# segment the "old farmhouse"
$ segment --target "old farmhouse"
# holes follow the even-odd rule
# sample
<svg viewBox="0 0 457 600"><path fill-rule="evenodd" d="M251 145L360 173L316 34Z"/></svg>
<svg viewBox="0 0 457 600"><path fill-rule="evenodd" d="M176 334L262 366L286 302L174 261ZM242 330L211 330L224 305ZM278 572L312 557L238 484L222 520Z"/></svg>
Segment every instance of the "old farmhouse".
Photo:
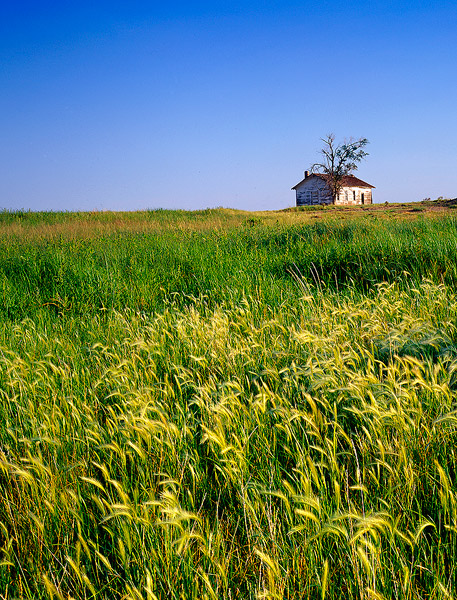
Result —
<svg viewBox="0 0 457 600"><path fill-rule="evenodd" d="M326 175L306 172L303 180L297 184L291 189L296 191L296 206L332 204L332 197L330 189L327 184ZM372 192L373 186L359 179L353 175L347 175L343 177L341 189L335 201L336 205L361 205L372 204Z"/></svg>

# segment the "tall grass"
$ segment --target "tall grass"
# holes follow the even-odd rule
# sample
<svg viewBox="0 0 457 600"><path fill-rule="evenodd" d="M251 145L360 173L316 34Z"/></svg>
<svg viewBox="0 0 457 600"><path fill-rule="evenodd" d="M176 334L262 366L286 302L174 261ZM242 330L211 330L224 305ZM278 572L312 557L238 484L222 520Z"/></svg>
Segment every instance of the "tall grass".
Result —
<svg viewBox="0 0 457 600"><path fill-rule="evenodd" d="M454 290L454 220L411 224L283 226L243 225L236 231L115 237L100 239L8 242L2 254L18 260L14 269L2 258L4 299L13 298L0 326L0 598L120 598L129 599L339 598L452 598L455 594L457 548L456 495L456 429L457 305ZM370 264L368 249L387 262ZM186 284L184 261L192 271ZM413 260L413 247L421 253Z"/></svg>
<svg viewBox="0 0 457 600"><path fill-rule="evenodd" d="M372 290L377 283L407 280L417 284L425 277L438 283L457 284L456 237L457 220L451 216L440 220L423 218L408 222L395 222L372 218L371 222L357 220L343 223L327 220L312 224L286 224L247 219L234 226L200 229L173 226L176 216L172 213L166 227L159 224L166 221L165 210L154 214L156 231L134 232L120 228L117 232L98 236L72 236L73 222L67 224L67 235L51 236L45 230L40 237L35 234L7 237L0 244L0 317L16 319L53 312L80 315L95 314L101 310L130 308L149 311L160 310L164 302L176 297L184 307L190 296L206 295L209 302L222 303L227 295L261 294L267 304L280 303L283 296L297 298L296 275L327 289L355 288L364 292ZM210 223L220 223L210 211L206 217Z"/></svg>

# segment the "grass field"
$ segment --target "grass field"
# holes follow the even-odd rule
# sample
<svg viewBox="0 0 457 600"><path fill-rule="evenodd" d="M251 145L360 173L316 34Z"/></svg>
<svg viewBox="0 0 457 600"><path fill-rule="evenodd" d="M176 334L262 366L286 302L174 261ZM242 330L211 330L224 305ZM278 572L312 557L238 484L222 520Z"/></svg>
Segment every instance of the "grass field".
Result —
<svg viewBox="0 0 457 600"><path fill-rule="evenodd" d="M0 213L0 599L212 599L444 599L456 597L457 529L457 222L452 201L359 209L312 209L259 213L224 210L127 213Z"/></svg>

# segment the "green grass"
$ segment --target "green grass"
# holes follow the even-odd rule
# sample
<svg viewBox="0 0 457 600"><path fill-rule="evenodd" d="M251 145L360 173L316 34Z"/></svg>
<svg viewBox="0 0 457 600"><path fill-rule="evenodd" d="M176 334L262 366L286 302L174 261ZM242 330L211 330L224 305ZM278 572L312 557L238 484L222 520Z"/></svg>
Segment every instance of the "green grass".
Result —
<svg viewBox="0 0 457 600"><path fill-rule="evenodd" d="M345 598L454 598L457 560L456 448L457 284L456 219L422 216L404 222L377 218L339 222L333 216L315 224L216 211L190 215L163 211L136 217L133 231L124 218L116 231L97 233L82 215L63 215L58 235L46 228L57 215L34 215L30 224L4 237L0 255L0 598L248 599Z"/></svg>
<svg viewBox="0 0 457 600"><path fill-rule="evenodd" d="M192 220L212 221L217 210L189 216L190 228L183 229L182 223L185 218L178 211L168 216L166 211L144 213L144 220L154 222L154 231L116 230L110 234L90 235L90 228L75 236L70 236L76 215L69 214L67 228L56 237L47 234L33 235L27 230L20 236L5 236L0 245L0 315L7 320L38 316L51 311L79 315L96 314L101 311L129 307L135 310L156 311L173 298L183 306L193 297L205 295L212 304L224 302L226 297L260 294L266 303L275 304L285 297L295 299L299 296L295 280L297 276L326 289L348 288L368 292L378 283L407 280L419 283L424 277L439 283L457 285L456 236L457 221L453 216L437 220L425 219L395 223L375 218L370 222L350 221L342 223L330 219L312 224L263 223L261 219L245 219L223 227L224 220L216 221L218 227L192 228ZM111 220L116 213L108 213Z"/></svg>

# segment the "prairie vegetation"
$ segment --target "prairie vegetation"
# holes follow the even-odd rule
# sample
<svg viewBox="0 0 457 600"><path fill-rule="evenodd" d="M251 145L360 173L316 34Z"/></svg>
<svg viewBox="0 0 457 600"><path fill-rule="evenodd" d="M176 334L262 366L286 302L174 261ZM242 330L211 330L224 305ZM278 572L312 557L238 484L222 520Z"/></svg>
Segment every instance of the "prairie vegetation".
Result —
<svg viewBox="0 0 457 600"><path fill-rule="evenodd" d="M390 211L308 211L252 214L219 210L196 213L164 212L98 215L7 213L0 214L0 294L0 598L61 599L122 598L126 600L175 599L442 599L455 597L457 550L457 408L456 404L457 370L457 219L449 212L403 212L395 208Z"/></svg>

